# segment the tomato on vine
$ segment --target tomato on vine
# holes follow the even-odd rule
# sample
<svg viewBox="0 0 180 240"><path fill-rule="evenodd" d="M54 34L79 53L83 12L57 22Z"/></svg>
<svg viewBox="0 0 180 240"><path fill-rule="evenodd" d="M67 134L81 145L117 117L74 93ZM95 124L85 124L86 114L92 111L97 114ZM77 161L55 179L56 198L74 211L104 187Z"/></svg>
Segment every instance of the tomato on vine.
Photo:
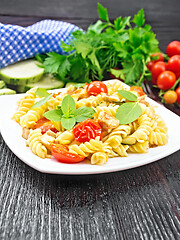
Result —
<svg viewBox="0 0 180 240"><path fill-rule="evenodd" d="M160 62L156 62L153 66L151 71L152 75L151 82L152 80L152 84L156 84L157 79L160 74L166 70L167 66L165 62L159 61Z"/></svg>
<svg viewBox="0 0 180 240"><path fill-rule="evenodd" d="M180 87L178 87L175 91L177 95L177 103L180 104Z"/></svg>
<svg viewBox="0 0 180 240"><path fill-rule="evenodd" d="M180 41L172 41L172 42L168 44L166 51L167 55L170 57L174 56L175 55L180 55Z"/></svg>
<svg viewBox="0 0 180 240"><path fill-rule="evenodd" d="M176 76L173 72L169 71L165 71L163 72L158 76L157 81L157 85L160 89L164 90L168 90L175 84L176 80Z"/></svg>
<svg viewBox="0 0 180 240"><path fill-rule="evenodd" d="M175 103L177 100L177 93L176 92L172 90L168 90L164 95L164 99L166 103L171 104Z"/></svg>
<svg viewBox="0 0 180 240"><path fill-rule="evenodd" d="M168 70L175 72L174 73L178 72L176 73L180 72L180 55L175 55L171 57L168 61L168 62L167 66Z"/></svg>

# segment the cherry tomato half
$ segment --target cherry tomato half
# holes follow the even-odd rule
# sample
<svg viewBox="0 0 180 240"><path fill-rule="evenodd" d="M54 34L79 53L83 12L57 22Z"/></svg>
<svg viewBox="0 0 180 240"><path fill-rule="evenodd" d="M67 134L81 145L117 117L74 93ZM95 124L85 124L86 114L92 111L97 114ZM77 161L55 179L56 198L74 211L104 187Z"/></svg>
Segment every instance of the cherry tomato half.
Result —
<svg viewBox="0 0 180 240"><path fill-rule="evenodd" d="M139 96L142 96L146 94L144 92L142 88L143 87L133 86L131 87L130 88L131 91L135 91L139 93Z"/></svg>
<svg viewBox="0 0 180 240"><path fill-rule="evenodd" d="M40 119L36 122L36 123L33 128L34 129L40 128L41 129L41 133L43 134L47 132L49 130L53 131L53 132L57 133L58 131L53 125L50 120L49 120L44 117Z"/></svg>
<svg viewBox="0 0 180 240"><path fill-rule="evenodd" d="M83 161L85 157L83 156L77 155L79 154L70 153L68 147L64 145L58 144L52 144L51 146L51 150L52 154L59 162L68 163L77 163Z"/></svg>
<svg viewBox="0 0 180 240"><path fill-rule="evenodd" d="M173 72L169 71L165 71L163 72L158 76L157 83L158 87L163 90L167 90L169 89L175 84L176 80L176 76Z"/></svg>
<svg viewBox="0 0 180 240"><path fill-rule="evenodd" d="M178 87L175 92L176 92L177 96L177 101L180 105L180 87Z"/></svg>
<svg viewBox="0 0 180 240"><path fill-rule="evenodd" d="M94 139L98 136L100 136L100 140L102 137L102 129L100 125L95 121L91 119L87 119L79 123L73 128L73 132L75 139L79 142L87 142L91 140L89 139Z"/></svg>
<svg viewBox="0 0 180 240"><path fill-rule="evenodd" d="M158 77L162 72L166 70L166 63L161 61L157 62L153 65L151 72L152 74L152 83L155 84L156 84L156 81Z"/></svg>
<svg viewBox="0 0 180 240"><path fill-rule="evenodd" d="M172 42L168 44L166 51L167 55L170 57L176 55L180 55L180 41L172 41Z"/></svg>
<svg viewBox="0 0 180 240"><path fill-rule="evenodd" d="M101 92L104 93L108 93L108 91L107 87L103 82L99 81L93 81L95 82L92 82L87 86L86 90L89 95L95 95L95 96L101 93Z"/></svg>
<svg viewBox="0 0 180 240"><path fill-rule="evenodd" d="M180 72L180 55L175 55L171 57L168 61L168 65L167 66L168 70L175 72L173 73Z"/></svg>
<svg viewBox="0 0 180 240"><path fill-rule="evenodd" d="M164 99L166 103L171 104L175 103L177 99L177 93L176 92L172 90L168 90L164 95Z"/></svg>

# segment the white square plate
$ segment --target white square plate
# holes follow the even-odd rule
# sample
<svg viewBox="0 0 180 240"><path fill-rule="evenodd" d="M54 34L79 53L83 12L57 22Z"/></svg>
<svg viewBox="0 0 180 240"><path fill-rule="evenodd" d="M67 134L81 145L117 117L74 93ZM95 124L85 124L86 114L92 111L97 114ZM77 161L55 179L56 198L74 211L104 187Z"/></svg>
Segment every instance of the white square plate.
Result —
<svg viewBox="0 0 180 240"><path fill-rule="evenodd" d="M151 104L157 106L156 113L160 115L164 120L168 128L168 132L169 138L168 144L149 149L148 153L138 154L131 154L127 157L122 157L110 158L106 164L102 166L92 165L86 162L87 161L75 164L66 164L57 162L55 159L42 159L32 153L30 149L26 146L25 139L22 138L22 128L13 120L11 118L15 112L17 107L17 103L18 99L22 97L22 94L18 94L14 95L8 95L0 96L0 111L1 115L0 120L0 130L3 137L6 143L15 155L25 163L35 169L41 172L47 173L60 174L70 174L74 175L87 174L94 174L112 172L133 168L147 164L153 162L169 155L179 150L180 148L180 117L175 114L161 105L152 100L147 97L147 101Z"/></svg>

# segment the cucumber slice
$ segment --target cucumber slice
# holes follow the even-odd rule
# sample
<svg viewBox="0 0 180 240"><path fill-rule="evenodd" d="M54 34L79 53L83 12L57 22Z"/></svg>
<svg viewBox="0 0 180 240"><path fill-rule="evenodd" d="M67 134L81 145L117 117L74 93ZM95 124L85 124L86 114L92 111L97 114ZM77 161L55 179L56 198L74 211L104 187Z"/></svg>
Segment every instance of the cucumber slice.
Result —
<svg viewBox="0 0 180 240"><path fill-rule="evenodd" d="M64 82L59 80L52 75L50 74L44 74L44 75L40 81L36 83L33 83L26 85L26 90L30 90L28 89L35 87L43 88L47 90L49 90L61 88L64 86Z"/></svg>
<svg viewBox="0 0 180 240"><path fill-rule="evenodd" d="M16 91L13 90L8 88L2 88L4 89L0 89L0 95L5 95L16 94Z"/></svg>
<svg viewBox="0 0 180 240"><path fill-rule="evenodd" d="M32 59L28 60L27 60L16 63L6 67L0 70L0 75L1 79L5 81L5 83L13 85L24 85L24 86L30 83L33 83L39 81L42 76L44 72L44 68L38 67L37 64L39 64L38 62Z"/></svg>
<svg viewBox="0 0 180 240"><path fill-rule="evenodd" d="M7 87L6 86L5 82L0 80L0 89Z"/></svg>

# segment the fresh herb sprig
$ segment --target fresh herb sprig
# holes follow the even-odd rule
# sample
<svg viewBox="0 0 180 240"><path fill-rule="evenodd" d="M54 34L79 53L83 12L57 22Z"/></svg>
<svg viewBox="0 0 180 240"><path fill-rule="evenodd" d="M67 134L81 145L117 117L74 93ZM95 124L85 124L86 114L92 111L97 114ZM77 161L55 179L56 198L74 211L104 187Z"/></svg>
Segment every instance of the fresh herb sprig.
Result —
<svg viewBox="0 0 180 240"><path fill-rule="evenodd" d="M72 129L75 124L82 121L92 117L95 113L95 110L91 108L86 106L76 109L76 104L73 98L69 95L68 95L63 98L61 106L57 109L51 110L44 113L43 116L52 121L56 121L58 122L60 121L63 127L68 130Z"/></svg>
<svg viewBox="0 0 180 240"><path fill-rule="evenodd" d="M119 120L120 124L126 124L130 123L134 121L141 115L142 111L142 110L138 102L138 99L136 95L128 91L124 90L117 90L118 93L127 100L130 102L126 102L119 106L119 107L116 112L116 118Z"/></svg>
<svg viewBox="0 0 180 240"><path fill-rule="evenodd" d="M54 52L49 53L44 57L37 56L37 59L43 63L46 72L54 74L60 79L66 82L70 81L79 82L89 82L90 80L102 80L107 73L111 72L117 77L121 77L128 85L140 85L144 79L149 73L146 66L147 63L150 59L151 54L159 51L158 42L155 35L152 31L150 25L145 25L145 21L144 10L142 9L132 18L129 16L124 18L120 17L116 18L112 23L109 19L107 9L103 7L99 2L98 4L98 13L101 20L99 20L94 24L89 26L88 31L76 31L72 33L73 39L67 44L61 42L62 49L69 54L65 55L61 55ZM114 69L118 66L119 70Z"/></svg>

